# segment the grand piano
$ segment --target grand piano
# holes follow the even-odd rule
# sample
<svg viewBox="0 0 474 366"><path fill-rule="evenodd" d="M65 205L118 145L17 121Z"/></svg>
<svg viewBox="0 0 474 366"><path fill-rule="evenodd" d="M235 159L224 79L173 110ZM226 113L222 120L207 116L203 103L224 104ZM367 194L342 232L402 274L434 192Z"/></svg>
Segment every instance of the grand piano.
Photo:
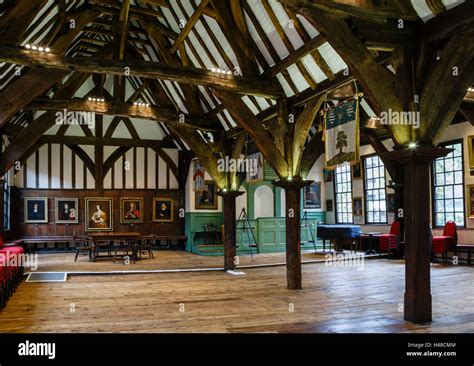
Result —
<svg viewBox="0 0 474 366"><path fill-rule="evenodd" d="M317 230L317 237L323 240L323 249L325 252L326 240L328 240L333 244L336 251L343 251L345 245L349 245L351 249L356 240L358 240L361 236L361 230L360 226L356 225L318 225Z"/></svg>

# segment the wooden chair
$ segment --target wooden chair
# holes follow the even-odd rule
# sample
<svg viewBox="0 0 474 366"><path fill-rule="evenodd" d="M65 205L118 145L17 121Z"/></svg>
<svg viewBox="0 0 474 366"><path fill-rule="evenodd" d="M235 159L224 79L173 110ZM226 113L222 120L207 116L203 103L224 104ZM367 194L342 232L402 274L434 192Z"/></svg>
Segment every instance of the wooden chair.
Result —
<svg viewBox="0 0 474 366"><path fill-rule="evenodd" d="M448 252L453 252L456 256L456 247L458 239L457 232L457 227L456 223L452 221L448 221L445 225L443 231L443 236L434 236L432 239L432 246L433 258L437 254L441 254L445 263L446 261Z"/></svg>
<svg viewBox="0 0 474 366"><path fill-rule="evenodd" d="M399 251L400 235L400 221L394 221L391 226L390 234L384 234L378 235L379 241L379 253L386 252L388 253L388 259L390 259L390 254L392 250Z"/></svg>
<svg viewBox="0 0 474 366"><path fill-rule="evenodd" d="M128 258L135 263L137 255L137 245L136 240L121 240L117 242L115 246L113 259L113 263L115 263L117 258L121 258L125 265L125 260L128 256Z"/></svg>
<svg viewBox="0 0 474 366"><path fill-rule="evenodd" d="M84 253L88 254L89 258L89 261L92 261L93 255L92 257L92 252L94 249L94 244L92 240L83 238L75 238L76 249L75 250L75 257L74 262L76 262L80 253Z"/></svg>
<svg viewBox="0 0 474 366"><path fill-rule="evenodd" d="M143 253L147 253L149 258L153 259L154 261L153 245L154 239L155 241L155 236L153 235L149 235L145 236L142 236L138 238L140 243L137 247L138 259L141 260L142 256Z"/></svg>

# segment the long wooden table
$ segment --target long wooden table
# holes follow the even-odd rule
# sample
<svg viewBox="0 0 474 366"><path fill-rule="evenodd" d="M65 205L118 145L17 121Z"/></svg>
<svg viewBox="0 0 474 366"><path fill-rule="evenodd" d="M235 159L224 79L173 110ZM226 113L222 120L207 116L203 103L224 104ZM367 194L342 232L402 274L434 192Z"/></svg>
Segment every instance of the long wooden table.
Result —
<svg viewBox="0 0 474 366"><path fill-rule="evenodd" d="M138 237L142 236L142 234L138 232L95 232L97 233L92 233L89 235L92 239L113 240L137 239Z"/></svg>
<svg viewBox="0 0 474 366"><path fill-rule="evenodd" d="M91 257L91 261L95 261L97 257L106 258L114 257L111 253L112 246L115 241L120 241L135 240L142 236L142 234L138 232L96 232L89 235L93 241ZM100 249L102 248L107 249L107 255L100 255ZM97 244L101 241L106 241L106 244Z"/></svg>

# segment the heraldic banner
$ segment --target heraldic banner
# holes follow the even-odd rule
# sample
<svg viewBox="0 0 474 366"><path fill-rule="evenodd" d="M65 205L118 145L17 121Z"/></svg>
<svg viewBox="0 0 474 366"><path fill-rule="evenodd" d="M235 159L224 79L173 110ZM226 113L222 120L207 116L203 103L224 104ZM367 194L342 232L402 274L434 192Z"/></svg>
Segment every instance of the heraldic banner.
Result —
<svg viewBox="0 0 474 366"><path fill-rule="evenodd" d="M203 166L199 161L198 159L194 159L193 162L193 190L196 192L200 192L204 190L205 180L205 170Z"/></svg>
<svg viewBox="0 0 474 366"><path fill-rule="evenodd" d="M360 142L359 119L359 110L358 99L353 98L328 109L326 113L325 128L326 162L327 169L333 169L337 166L346 163L355 164L359 159L359 146Z"/></svg>

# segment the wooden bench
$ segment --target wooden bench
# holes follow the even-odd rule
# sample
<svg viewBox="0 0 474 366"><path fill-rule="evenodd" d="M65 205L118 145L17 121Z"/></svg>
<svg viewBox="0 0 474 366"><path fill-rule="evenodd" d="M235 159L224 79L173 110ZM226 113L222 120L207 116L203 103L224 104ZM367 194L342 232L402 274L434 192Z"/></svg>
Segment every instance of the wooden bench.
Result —
<svg viewBox="0 0 474 366"><path fill-rule="evenodd" d="M179 246L183 249L185 248L185 244L187 240L187 236L183 235L154 235L154 238L158 244L162 241L166 241L166 248L170 250L172 241L176 240L178 242L178 246Z"/></svg>
<svg viewBox="0 0 474 366"><path fill-rule="evenodd" d="M470 265L471 265L471 251L474 250L474 245L470 244L460 244L456 245L456 252L466 252L467 254L467 264Z"/></svg>
<svg viewBox="0 0 474 366"><path fill-rule="evenodd" d="M57 248L57 244L69 244L75 242L75 238L72 236L50 236L46 237L23 237L19 239L22 243L25 249L29 254L34 249L36 249L37 244L48 244L53 243Z"/></svg>

